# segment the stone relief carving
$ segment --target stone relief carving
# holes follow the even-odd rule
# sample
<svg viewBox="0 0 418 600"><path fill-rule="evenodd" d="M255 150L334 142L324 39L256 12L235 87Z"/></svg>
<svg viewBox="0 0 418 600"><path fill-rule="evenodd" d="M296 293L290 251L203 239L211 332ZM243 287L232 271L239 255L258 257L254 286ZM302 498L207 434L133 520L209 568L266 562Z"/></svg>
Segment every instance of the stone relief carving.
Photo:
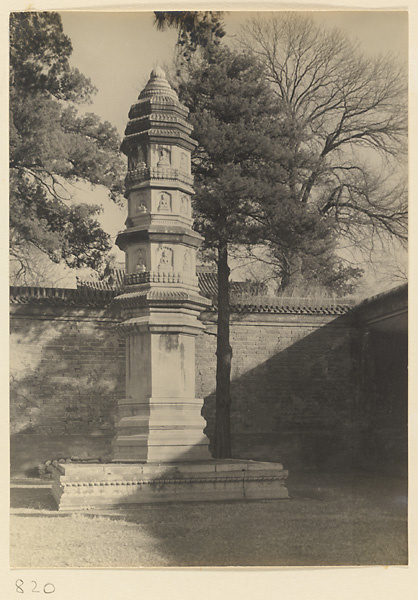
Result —
<svg viewBox="0 0 418 600"><path fill-rule="evenodd" d="M163 146L159 146L157 150L158 152L158 161L157 166L170 166L171 164L171 150L168 148Z"/></svg>
<svg viewBox="0 0 418 600"><path fill-rule="evenodd" d="M146 267L146 263L144 258L144 254L142 250L137 250L134 256L134 270L133 268L134 273L142 273L146 272L147 268Z"/></svg>
<svg viewBox="0 0 418 600"><path fill-rule="evenodd" d="M144 213L148 211L145 200L144 194L137 191L130 195L129 202L129 213L131 217L137 214Z"/></svg>
<svg viewBox="0 0 418 600"><path fill-rule="evenodd" d="M128 171L132 171L136 169L137 167L137 162L134 155L129 155L128 158Z"/></svg>
<svg viewBox="0 0 418 600"><path fill-rule="evenodd" d="M146 155L144 149L140 146L138 147L133 147L128 157L128 171L136 170L137 169L146 167Z"/></svg>
<svg viewBox="0 0 418 600"><path fill-rule="evenodd" d="M180 171L185 172L187 173L189 169L188 168L188 158L186 153L182 152L180 156Z"/></svg>
<svg viewBox="0 0 418 600"><path fill-rule="evenodd" d="M189 214L189 201L188 197L184 194L182 194L180 200L180 213L188 216Z"/></svg>
<svg viewBox="0 0 418 600"><path fill-rule="evenodd" d="M138 162L139 162L141 166L146 167L147 165L147 151L145 147L141 146L142 147L138 147Z"/></svg>
<svg viewBox="0 0 418 600"><path fill-rule="evenodd" d="M139 200L138 199L136 206L136 213L146 213L147 211L147 207L143 201Z"/></svg>
<svg viewBox="0 0 418 600"><path fill-rule="evenodd" d="M173 266L173 250L169 247L163 246L158 249L158 270L171 270Z"/></svg>
<svg viewBox="0 0 418 600"><path fill-rule="evenodd" d="M191 271L192 267L192 257L190 249L186 249L185 254L184 252L183 267L183 271Z"/></svg>
<svg viewBox="0 0 418 600"><path fill-rule="evenodd" d="M171 212L171 195L167 192L161 192L160 197L158 208L157 207L158 212Z"/></svg>

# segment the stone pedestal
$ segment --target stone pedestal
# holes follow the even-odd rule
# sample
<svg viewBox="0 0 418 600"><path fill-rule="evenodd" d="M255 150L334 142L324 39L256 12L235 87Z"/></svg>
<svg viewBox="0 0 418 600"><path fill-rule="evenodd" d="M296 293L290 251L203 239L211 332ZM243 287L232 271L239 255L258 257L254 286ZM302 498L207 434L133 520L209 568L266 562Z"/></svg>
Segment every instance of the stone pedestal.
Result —
<svg viewBox="0 0 418 600"><path fill-rule="evenodd" d="M230 460L213 460L163 464L149 463L140 465L118 464L94 465L84 464L65 464L50 468L54 479L52 492L60 510L85 510L91 508L109 508L127 505L173 502L279 499L288 498L288 492L285 486L286 472L280 464L252 461Z"/></svg>
<svg viewBox="0 0 418 600"><path fill-rule="evenodd" d="M206 423L201 415L203 400L195 397L195 338L203 327L197 318L199 313L196 309L202 302L198 296L181 299L177 308L170 307L170 299L165 298L165 305L154 312L153 294L148 294L146 309L136 305L129 317L121 326L126 338L126 397L119 402L117 433L113 446L114 461L143 461L148 462L209 460L211 456L208 449L209 441L203 431ZM123 306L133 298L124 294L116 300Z"/></svg>

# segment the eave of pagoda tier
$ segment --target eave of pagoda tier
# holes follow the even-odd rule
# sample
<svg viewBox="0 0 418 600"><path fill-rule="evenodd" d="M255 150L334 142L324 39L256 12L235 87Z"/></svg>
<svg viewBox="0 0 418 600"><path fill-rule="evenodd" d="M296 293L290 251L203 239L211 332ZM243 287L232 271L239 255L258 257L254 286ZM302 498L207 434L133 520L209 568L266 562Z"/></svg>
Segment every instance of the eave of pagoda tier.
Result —
<svg viewBox="0 0 418 600"><path fill-rule="evenodd" d="M125 155L129 157L134 147L138 145L147 144L159 144L175 144L191 152L196 148L197 144L194 140L178 130L174 129L173 130L170 124L170 128L155 128L128 135L126 135L122 144L121 150Z"/></svg>
<svg viewBox="0 0 418 600"><path fill-rule="evenodd" d="M148 100L139 106L135 105L131 109L129 116L129 120L125 130L125 136L121 146L121 150L125 155L129 156L131 152L133 143L138 143L159 141L165 137L171 144L174 139L178 138L180 144L191 151L196 147L197 143L189 136L193 129L186 119L189 110L179 104L169 104L163 105L158 101Z"/></svg>
<svg viewBox="0 0 418 600"><path fill-rule="evenodd" d="M140 242L150 242L177 244L183 244L194 248L198 248L202 241L201 235L194 230L179 226L176 227L172 226L169 230L164 226L155 226L146 230L139 228L131 228L119 233L116 239L116 244L123 252L131 245Z"/></svg>
<svg viewBox="0 0 418 600"><path fill-rule="evenodd" d="M189 113L189 109L178 101L168 98L151 97L146 99L141 99L131 106L128 116L129 120L145 115L149 115L153 113L161 113L166 115L175 114L180 116L190 130L192 126L186 121Z"/></svg>
<svg viewBox="0 0 418 600"><path fill-rule="evenodd" d="M192 131L192 126L182 117L176 114L159 113L154 112L142 115L129 120L125 130L125 136L147 130L153 127L155 128L168 127L183 132L188 136Z"/></svg>

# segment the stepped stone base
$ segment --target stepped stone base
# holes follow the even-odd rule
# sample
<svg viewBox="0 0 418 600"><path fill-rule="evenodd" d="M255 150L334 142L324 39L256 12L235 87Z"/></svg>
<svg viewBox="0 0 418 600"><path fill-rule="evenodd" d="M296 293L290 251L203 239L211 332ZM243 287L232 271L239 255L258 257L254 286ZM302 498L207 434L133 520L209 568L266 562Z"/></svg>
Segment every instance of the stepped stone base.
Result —
<svg viewBox="0 0 418 600"><path fill-rule="evenodd" d="M77 464L64 464L49 468L53 475L52 492L59 510L81 510L91 508L109 508L122 505L147 504L158 502L172 502L277 499L288 498L288 491L284 484L288 474L279 463L273 463L231 459L227 460L212 460L189 463L141 463Z"/></svg>

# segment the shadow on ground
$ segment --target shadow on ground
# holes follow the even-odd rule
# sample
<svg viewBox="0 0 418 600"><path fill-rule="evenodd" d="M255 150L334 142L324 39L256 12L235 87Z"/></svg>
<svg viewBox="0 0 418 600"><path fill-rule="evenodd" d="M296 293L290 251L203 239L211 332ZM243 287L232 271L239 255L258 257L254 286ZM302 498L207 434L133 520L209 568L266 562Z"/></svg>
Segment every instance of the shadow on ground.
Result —
<svg viewBox="0 0 418 600"><path fill-rule="evenodd" d="M57 512L57 508L51 492L50 486L46 487L35 486L29 487L17 486L19 487L12 487L10 491L10 505L13 512L17 510L21 513L23 509L28 509L42 511Z"/></svg>
<svg viewBox="0 0 418 600"><path fill-rule="evenodd" d="M399 478L386 478L364 473L334 474L302 471L290 475L288 483L291 499L247 502L181 503L143 506L69 514L56 512L49 490L44 488L16 488L12 489L11 553L12 567L159 567L204 566L283 566L382 565L407 564L407 482Z"/></svg>

